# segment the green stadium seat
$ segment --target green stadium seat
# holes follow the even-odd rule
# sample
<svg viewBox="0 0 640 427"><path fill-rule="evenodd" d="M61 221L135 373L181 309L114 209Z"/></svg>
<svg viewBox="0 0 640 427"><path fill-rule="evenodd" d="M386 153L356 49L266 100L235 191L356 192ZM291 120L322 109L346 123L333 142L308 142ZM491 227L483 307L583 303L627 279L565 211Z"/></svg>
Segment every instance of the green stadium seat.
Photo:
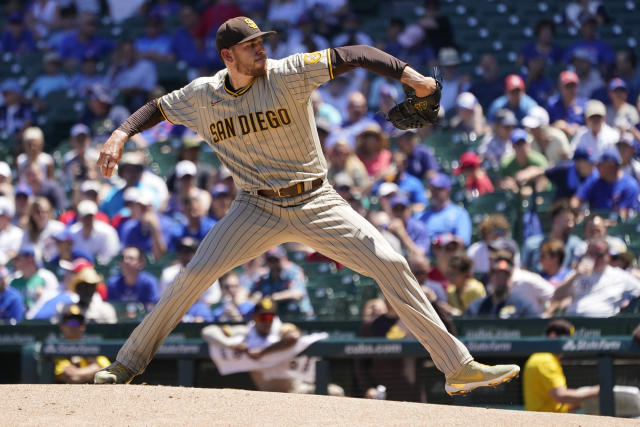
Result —
<svg viewBox="0 0 640 427"><path fill-rule="evenodd" d="M497 191L493 193L486 193L470 201L466 208L471 219L473 232L472 237L472 241L477 241L480 237L478 233L478 226L485 217L493 213L500 213L504 215L513 227L517 217L517 213L513 206L513 193L506 191Z"/></svg>

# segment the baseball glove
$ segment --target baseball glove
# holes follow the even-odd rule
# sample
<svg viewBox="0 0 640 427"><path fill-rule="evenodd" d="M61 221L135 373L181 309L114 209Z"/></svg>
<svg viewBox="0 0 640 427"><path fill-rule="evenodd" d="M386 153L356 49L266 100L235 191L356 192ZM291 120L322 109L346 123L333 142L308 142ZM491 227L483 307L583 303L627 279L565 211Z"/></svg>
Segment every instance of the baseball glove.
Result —
<svg viewBox="0 0 640 427"><path fill-rule="evenodd" d="M391 122L396 128L404 130L420 128L432 125L437 122L441 96L442 85L440 81L436 79L436 88L433 93L425 97L417 97L414 89L407 85L402 84L407 98L402 102L394 106L387 114L387 120Z"/></svg>

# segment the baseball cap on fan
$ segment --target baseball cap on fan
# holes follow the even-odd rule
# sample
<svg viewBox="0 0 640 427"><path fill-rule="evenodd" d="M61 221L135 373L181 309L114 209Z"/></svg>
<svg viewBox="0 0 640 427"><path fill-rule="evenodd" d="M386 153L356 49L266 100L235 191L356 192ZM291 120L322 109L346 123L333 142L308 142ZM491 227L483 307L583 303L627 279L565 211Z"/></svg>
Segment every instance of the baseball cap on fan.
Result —
<svg viewBox="0 0 640 427"><path fill-rule="evenodd" d="M525 91L525 85L523 80L519 75L515 74L511 74L506 77L505 82L505 87L507 92L517 89Z"/></svg>
<svg viewBox="0 0 640 427"><path fill-rule="evenodd" d="M218 29L216 35L216 45L219 55L220 55L222 49L228 49L233 46L242 43L247 42L262 36L268 36L276 33L273 31L261 31L255 22L248 17L240 16L225 21Z"/></svg>

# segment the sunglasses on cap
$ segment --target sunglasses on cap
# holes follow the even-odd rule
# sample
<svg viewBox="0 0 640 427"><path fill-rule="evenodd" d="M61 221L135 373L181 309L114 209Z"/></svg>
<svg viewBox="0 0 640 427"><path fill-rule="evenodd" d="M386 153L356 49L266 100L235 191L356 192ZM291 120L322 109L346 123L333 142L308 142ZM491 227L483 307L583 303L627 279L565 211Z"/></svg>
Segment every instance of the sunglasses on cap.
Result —
<svg viewBox="0 0 640 427"><path fill-rule="evenodd" d="M256 320L260 322L271 322L274 320L275 316L275 314L273 313L260 313L256 315Z"/></svg>

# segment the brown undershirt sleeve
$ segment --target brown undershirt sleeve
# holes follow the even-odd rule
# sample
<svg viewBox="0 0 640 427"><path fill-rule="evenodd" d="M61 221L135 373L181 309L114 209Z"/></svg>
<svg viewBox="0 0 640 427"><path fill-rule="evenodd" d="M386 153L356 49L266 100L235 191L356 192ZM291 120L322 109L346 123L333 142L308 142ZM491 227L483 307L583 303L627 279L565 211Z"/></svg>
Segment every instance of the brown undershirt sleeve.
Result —
<svg viewBox="0 0 640 427"><path fill-rule="evenodd" d="M136 134L152 127L165 120L158 106L158 100L154 98L148 102L131 115L126 121L119 126L118 130L125 132L130 137Z"/></svg>
<svg viewBox="0 0 640 427"><path fill-rule="evenodd" d="M404 68L409 64L398 59L391 55L371 46L363 45L354 45L334 48L330 49L332 69L334 77L348 72L357 67L361 67L367 70L383 76L395 79L400 81Z"/></svg>

